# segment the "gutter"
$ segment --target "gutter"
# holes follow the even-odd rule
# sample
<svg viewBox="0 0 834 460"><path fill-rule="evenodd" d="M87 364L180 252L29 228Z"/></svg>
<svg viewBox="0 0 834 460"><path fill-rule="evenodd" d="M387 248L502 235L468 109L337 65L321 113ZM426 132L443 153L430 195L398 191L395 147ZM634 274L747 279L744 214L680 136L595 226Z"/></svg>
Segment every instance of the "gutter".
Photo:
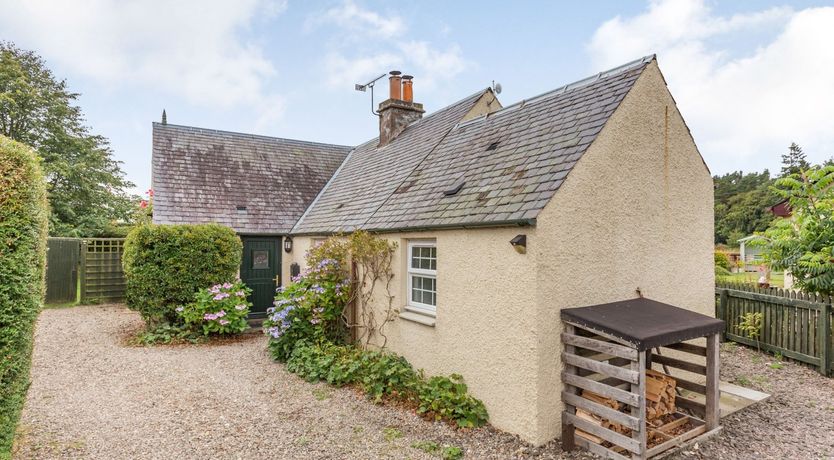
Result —
<svg viewBox="0 0 834 460"><path fill-rule="evenodd" d="M536 227L536 219L522 219L520 220L512 220L465 224L442 224L417 227L374 228L358 228L354 230L348 231L318 232L292 232L289 236L328 236L340 234L350 234L356 231L361 230L377 234L395 233L416 232L422 232L436 230L469 229L479 229L509 227Z"/></svg>

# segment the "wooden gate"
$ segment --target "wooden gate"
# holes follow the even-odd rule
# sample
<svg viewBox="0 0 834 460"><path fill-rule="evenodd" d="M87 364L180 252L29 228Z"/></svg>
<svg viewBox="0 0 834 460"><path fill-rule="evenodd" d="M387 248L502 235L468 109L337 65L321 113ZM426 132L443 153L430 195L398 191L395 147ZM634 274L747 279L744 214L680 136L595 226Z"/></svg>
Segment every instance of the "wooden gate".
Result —
<svg viewBox="0 0 834 460"><path fill-rule="evenodd" d="M91 239L84 239L81 246L81 303L118 302L124 300L125 290L125 280L122 265L122 257L125 239L121 238L95 238Z"/></svg>
<svg viewBox="0 0 834 460"><path fill-rule="evenodd" d="M47 244L46 295L45 302L49 304L68 303L76 302L78 298L78 283L81 240L73 238L61 238L49 237Z"/></svg>

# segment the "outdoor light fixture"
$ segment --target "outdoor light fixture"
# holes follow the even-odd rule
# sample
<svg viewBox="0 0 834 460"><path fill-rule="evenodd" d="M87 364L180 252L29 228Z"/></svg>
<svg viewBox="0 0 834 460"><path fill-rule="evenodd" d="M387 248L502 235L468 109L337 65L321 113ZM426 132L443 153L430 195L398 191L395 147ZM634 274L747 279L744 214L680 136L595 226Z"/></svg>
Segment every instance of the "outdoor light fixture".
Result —
<svg viewBox="0 0 834 460"><path fill-rule="evenodd" d="M526 235L521 234L516 236L512 239L511 239L510 243L516 251L520 254L526 254L526 248L527 240Z"/></svg>
<svg viewBox="0 0 834 460"><path fill-rule="evenodd" d="M284 249L286 253L291 253L293 244L293 241L291 237L286 237L284 241Z"/></svg>

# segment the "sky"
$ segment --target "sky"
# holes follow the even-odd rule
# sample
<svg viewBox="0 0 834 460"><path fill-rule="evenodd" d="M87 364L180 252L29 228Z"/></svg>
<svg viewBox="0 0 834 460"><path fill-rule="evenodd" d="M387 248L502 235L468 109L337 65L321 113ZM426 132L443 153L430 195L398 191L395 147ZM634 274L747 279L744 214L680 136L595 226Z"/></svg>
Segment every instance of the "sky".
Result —
<svg viewBox="0 0 834 460"><path fill-rule="evenodd" d="M0 0L0 38L40 54L58 77L66 79L71 90L81 93L78 101L93 133L107 137L137 195L151 187L151 125L166 109L168 123L354 146L376 136L379 122L371 113L370 94L355 91L353 87L395 68L414 76L414 97L429 113L498 82L503 90L499 98L505 106L655 52L674 97L711 172L779 170L780 155L796 141L814 162L834 156L834 1L708 1L704 0L496 2L401 1L195 0ZM388 88L384 80L374 102L378 104Z"/></svg>

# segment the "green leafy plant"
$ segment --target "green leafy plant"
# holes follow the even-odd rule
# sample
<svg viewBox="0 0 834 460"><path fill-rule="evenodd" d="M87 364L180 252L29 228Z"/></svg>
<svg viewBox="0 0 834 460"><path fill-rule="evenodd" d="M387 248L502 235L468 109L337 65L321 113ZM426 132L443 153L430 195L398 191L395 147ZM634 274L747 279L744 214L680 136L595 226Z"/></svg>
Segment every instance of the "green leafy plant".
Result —
<svg viewBox="0 0 834 460"><path fill-rule="evenodd" d="M404 435L400 430L394 427L385 427L382 431L384 439L389 442L400 438Z"/></svg>
<svg viewBox="0 0 834 460"><path fill-rule="evenodd" d="M441 452L441 458L444 460L458 460L464 457L463 451L460 447L454 446L444 446Z"/></svg>
<svg viewBox="0 0 834 460"><path fill-rule="evenodd" d="M744 334L751 339L756 341L757 349L760 349L759 342L759 338L762 326L763 317L762 313L754 313L750 312L744 314L739 317L740 321L738 328Z"/></svg>
<svg viewBox="0 0 834 460"><path fill-rule="evenodd" d="M428 381L420 385L418 392L419 403L418 412L432 416L436 419L448 419L455 420L460 427L476 427L485 424L488 418L486 409L482 402L474 398L468 393L468 389L461 376L453 373L450 377L440 376L431 377Z"/></svg>
<svg viewBox="0 0 834 460"><path fill-rule="evenodd" d="M174 308L187 324L194 327L201 328L204 335L215 334L232 334L242 332L248 328L247 317L252 304L246 300L252 291L240 279L233 283L225 282L199 291L196 295L196 302Z"/></svg>
<svg viewBox="0 0 834 460"><path fill-rule="evenodd" d="M415 405L419 413L436 420L445 419L453 422L462 427L475 427L484 425L489 418L484 404L470 395L460 375L453 375L449 377L437 376L427 380L402 357L389 352L362 350L352 345L336 345L325 341L321 343L302 342L298 344L287 361L288 370L311 382L322 380L337 386L355 385L362 389L369 398L378 403L391 399Z"/></svg>
<svg viewBox="0 0 834 460"><path fill-rule="evenodd" d="M0 287L0 458L7 456L11 448L15 429L28 387L34 324L43 302L48 211L45 181L38 158L33 150L0 134L0 279L2 283Z"/></svg>
<svg viewBox="0 0 834 460"><path fill-rule="evenodd" d="M133 229L127 236L123 258L124 271L126 279L126 300L129 307L139 312L150 328L166 323L177 324L183 322L175 309L193 302L195 294L201 289L236 278L240 266L242 247L240 239L231 228L213 224L195 225L140 225Z"/></svg>
<svg viewBox="0 0 834 460"><path fill-rule="evenodd" d="M136 336L133 342L138 345L151 345L166 344L189 343L194 344L199 343L205 340L205 336L192 328L182 325L177 325L163 324L151 329L143 331Z"/></svg>
<svg viewBox="0 0 834 460"><path fill-rule="evenodd" d="M417 441L413 443L412 442L411 447L422 451L431 455L437 455L441 450L441 446L437 442L431 441Z"/></svg>
<svg viewBox="0 0 834 460"><path fill-rule="evenodd" d="M778 219L771 224L757 244L764 247L763 256L773 269L790 271L794 278L794 284L797 288L810 292L816 292L829 295L834 293L834 211L834 165L804 169L799 172L777 180L774 191L789 202L792 215L792 219Z"/></svg>

